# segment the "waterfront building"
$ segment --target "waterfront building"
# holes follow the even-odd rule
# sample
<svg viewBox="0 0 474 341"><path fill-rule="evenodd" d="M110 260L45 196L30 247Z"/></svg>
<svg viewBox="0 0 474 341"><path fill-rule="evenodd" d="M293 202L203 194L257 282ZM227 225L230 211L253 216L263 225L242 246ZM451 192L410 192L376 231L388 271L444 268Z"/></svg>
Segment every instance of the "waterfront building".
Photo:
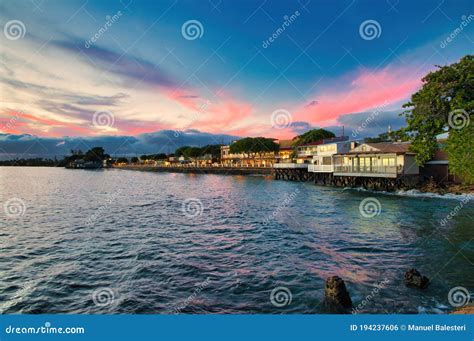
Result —
<svg viewBox="0 0 474 341"><path fill-rule="evenodd" d="M367 177L398 178L404 176L419 176L419 168L415 160L415 154L409 151L410 142L383 142L381 143L364 143L352 149L348 152L334 155L334 176L357 177Z"/></svg>
<svg viewBox="0 0 474 341"><path fill-rule="evenodd" d="M296 148L297 150L297 154L296 163L301 164L307 164L312 163L313 157L313 156L317 155L317 146L323 143L323 140L319 140L321 141L317 141L303 145L301 145Z"/></svg>
<svg viewBox="0 0 474 341"><path fill-rule="evenodd" d="M334 170L334 155L339 153L344 153L348 152L356 147L356 142L354 141L343 140L343 141L334 142L330 142L318 145L317 146L316 154L313 156L312 163L308 167L308 172L323 173L332 173Z"/></svg>
<svg viewBox="0 0 474 341"><path fill-rule="evenodd" d="M229 144L221 147L221 165L224 167L239 167L264 168L271 167L275 164L277 157L277 153L273 152L253 153L231 153Z"/></svg>
<svg viewBox="0 0 474 341"><path fill-rule="evenodd" d="M293 162L294 153L294 149L292 146L292 140L280 140L278 141L279 147L279 151L275 161L278 163L289 163Z"/></svg>
<svg viewBox="0 0 474 341"><path fill-rule="evenodd" d="M447 133L437 136L437 140L438 148L430 161L426 162L423 166L420 167L420 175L423 180L432 180L438 184L447 183L462 183L463 179L450 171L449 166L448 154L446 153L445 148L446 142L448 135Z"/></svg>
<svg viewBox="0 0 474 341"><path fill-rule="evenodd" d="M194 162L197 167L211 167L214 161L212 154L207 154L200 156L197 158L196 158L195 162Z"/></svg>
<svg viewBox="0 0 474 341"><path fill-rule="evenodd" d="M168 167L172 166L176 166L179 162L177 157L173 156L169 156L167 160L165 160L164 165Z"/></svg>

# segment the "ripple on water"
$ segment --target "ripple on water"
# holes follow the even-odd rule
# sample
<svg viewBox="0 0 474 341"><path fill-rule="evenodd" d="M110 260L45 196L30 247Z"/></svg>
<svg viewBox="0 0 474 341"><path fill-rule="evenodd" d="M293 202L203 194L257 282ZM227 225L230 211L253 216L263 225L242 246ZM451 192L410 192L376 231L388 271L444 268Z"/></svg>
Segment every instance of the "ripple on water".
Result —
<svg viewBox="0 0 474 341"><path fill-rule="evenodd" d="M474 287L472 265L474 257L472 222L474 207L467 205L444 226L439 224L457 205L459 201L434 198L424 199L336 189L292 182L270 181L266 178L131 172L120 171L88 172L49 168L23 168L21 180L13 168L0 168L5 179L2 195L23 198L29 209L22 219L8 221L0 233L3 242L1 252L0 313L255 313L320 313L325 278L334 274L343 277L356 305L360 304L382 280L389 283L360 311L372 313L438 313L448 311L447 292L453 286ZM403 272L412 266L436 280L426 291L421 292L404 287ZM381 202L382 213L373 219L360 216L359 204L369 194ZM270 295L273 289L283 286L292 292L292 304L279 308L271 304ZM192 217L182 213L182 202L188 198L198 198L203 204L203 215ZM94 304L93 293L105 289L112 291L114 298L111 304L104 306Z"/></svg>

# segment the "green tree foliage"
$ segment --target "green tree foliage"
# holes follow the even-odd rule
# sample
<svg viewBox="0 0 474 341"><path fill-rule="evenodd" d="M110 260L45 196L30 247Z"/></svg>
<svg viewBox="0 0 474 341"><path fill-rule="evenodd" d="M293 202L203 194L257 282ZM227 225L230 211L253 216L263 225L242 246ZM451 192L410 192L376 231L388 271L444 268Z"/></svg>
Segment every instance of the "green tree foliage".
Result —
<svg viewBox="0 0 474 341"><path fill-rule="evenodd" d="M211 154L212 156L212 158L220 158L221 152L221 144L214 144L212 145L207 145L201 148L202 150L202 155Z"/></svg>
<svg viewBox="0 0 474 341"><path fill-rule="evenodd" d="M128 159L124 157L119 157L121 158L118 158L116 162L119 163L124 163L128 164L129 163Z"/></svg>
<svg viewBox="0 0 474 341"><path fill-rule="evenodd" d="M35 158L29 158L27 159L20 159L6 160L0 161L0 166L24 166L33 167L37 166L48 167L64 167L65 163L62 161L58 161L55 157L54 161L53 159Z"/></svg>
<svg viewBox="0 0 474 341"><path fill-rule="evenodd" d="M182 156L189 158L195 158L206 155L207 154L212 154L213 159L214 158L219 158L220 156L220 149L221 145L217 144L215 145L207 145L201 148L199 147L184 146L179 148L175 150L175 156L179 157Z"/></svg>
<svg viewBox="0 0 474 341"><path fill-rule="evenodd" d="M105 159L109 157L109 155L105 154L105 150L101 147L95 147L89 150L88 150L84 156L84 161L89 162L101 162Z"/></svg>
<svg viewBox="0 0 474 341"><path fill-rule="evenodd" d="M390 132L386 132L378 135L378 137L368 138L365 139L366 142L376 143L383 142L404 141L403 142L411 140L409 135L406 131L406 128L401 128L401 129L394 131Z"/></svg>
<svg viewBox="0 0 474 341"><path fill-rule="evenodd" d="M200 156L201 156L202 152L201 148L197 147L188 147L183 153L184 156L190 158L196 158Z"/></svg>
<svg viewBox="0 0 474 341"><path fill-rule="evenodd" d="M412 135L412 151L417 153L417 162L421 165L431 159L438 147L436 136L448 130L449 135L446 145L446 151L450 160L450 168L454 173L462 176L468 182L472 183L474 179L474 174L473 137L474 85L474 55L467 55L458 62L447 66L438 66L438 70L431 72L422 79L423 85L419 91L412 95L410 102L403 106L409 109L404 112L408 125L407 131Z"/></svg>
<svg viewBox="0 0 474 341"><path fill-rule="evenodd" d="M190 148L192 147L189 146L184 146L177 148L175 151L175 156L178 157L183 156L185 151Z"/></svg>
<svg viewBox="0 0 474 341"><path fill-rule="evenodd" d="M138 163L139 163L139 161L138 157L132 157L131 159L131 163L135 164Z"/></svg>
<svg viewBox="0 0 474 341"><path fill-rule="evenodd" d="M473 116L471 112L471 123L462 129L452 129L448 138L445 149L449 158L449 167L452 172L457 175L467 183L472 184L474 183L474 127Z"/></svg>
<svg viewBox="0 0 474 341"><path fill-rule="evenodd" d="M335 137L335 134L331 132L324 129L315 129L308 131L301 135L299 135L293 138L292 143L293 146L298 146L303 145L321 140Z"/></svg>
<svg viewBox="0 0 474 341"><path fill-rule="evenodd" d="M140 156L140 159L143 160L154 160L158 161L159 160L163 160L167 159L167 155L163 153L159 153L155 154L145 154Z"/></svg>
<svg viewBox="0 0 474 341"><path fill-rule="evenodd" d="M268 152L276 152L279 150L279 146L274 139L262 137L258 137L254 138L250 137L246 137L237 141L230 145L230 153L234 153L255 154L262 154Z"/></svg>

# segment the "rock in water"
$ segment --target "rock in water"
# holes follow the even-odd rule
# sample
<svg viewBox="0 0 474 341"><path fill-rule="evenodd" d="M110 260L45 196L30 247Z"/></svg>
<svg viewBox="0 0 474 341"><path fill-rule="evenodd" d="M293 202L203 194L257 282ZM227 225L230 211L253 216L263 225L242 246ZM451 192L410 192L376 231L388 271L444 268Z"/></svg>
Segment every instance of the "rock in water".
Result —
<svg viewBox="0 0 474 341"><path fill-rule="evenodd" d="M338 276L334 276L326 278L324 305L331 310L337 312L345 312L352 308L352 301L350 297L349 293L346 288L345 282Z"/></svg>
<svg viewBox="0 0 474 341"><path fill-rule="evenodd" d="M422 276L416 269L412 268L405 273L405 282L406 286L411 287L412 287L423 289L429 286L429 280L426 276Z"/></svg>

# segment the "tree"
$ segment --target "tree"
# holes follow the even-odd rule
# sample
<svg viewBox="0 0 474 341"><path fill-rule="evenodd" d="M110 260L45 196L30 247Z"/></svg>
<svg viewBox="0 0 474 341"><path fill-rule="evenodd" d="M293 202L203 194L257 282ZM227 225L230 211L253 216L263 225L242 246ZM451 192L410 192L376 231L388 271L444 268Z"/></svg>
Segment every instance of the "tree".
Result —
<svg viewBox="0 0 474 341"><path fill-rule="evenodd" d="M293 138L292 143L293 146L298 146L307 144L325 139L331 138L335 137L335 134L331 132L324 129L314 129L309 131L308 131L301 135L299 135Z"/></svg>
<svg viewBox="0 0 474 341"><path fill-rule="evenodd" d="M468 183L474 182L474 174L472 170L474 166L474 145L474 127L471 123L474 107L474 55L467 55L457 63L445 66L438 66L438 70L431 72L422 79L423 83L422 88L411 97L411 101L403 106L408 109L404 112L408 126L407 131L411 133L411 150L416 153L416 160L421 165L431 159L438 148L438 143L436 136L447 131L448 135L445 148L450 161L450 168L453 173L459 175Z"/></svg>
<svg viewBox="0 0 474 341"><path fill-rule="evenodd" d="M134 164L139 163L139 159L136 157L132 157L131 159L131 163Z"/></svg>
<svg viewBox="0 0 474 341"><path fill-rule="evenodd" d="M375 143L384 142L403 141L403 142L411 140L409 135L406 131L406 128L402 128L400 129L395 131L382 133L377 136L379 137L367 138L365 140L366 142L370 142Z"/></svg>
<svg viewBox="0 0 474 341"><path fill-rule="evenodd" d="M84 156L84 160L87 162L101 162L105 159L109 157L109 155L105 154L105 150L101 147L95 147L89 150L88 150Z"/></svg>
<svg viewBox="0 0 474 341"><path fill-rule="evenodd" d="M152 155L152 159L155 160L163 160L167 159L167 155L163 153L157 153L159 154Z"/></svg>
<svg viewBox="0 0 474 341"><path fill-rule="evenodd" d="M124 163L128 164L128 162L129 162L127 158L123 157L121 157L117 159L117 163Z"/></svg>
<svg viewBox="0 0 474 341"><path fill-rule="evenodd" d="M247 137L237 141L230 145L230 153L234 153L254 154L252 155L258 154L262 154L268 152L277 152L279 149L279 144L275 143L275 139L268 138L262 137L250 138L252 137Z"/></svg>
<svg viewBox="0 0 474 341"><path fill-rule="evenodd" d="M209 154L213 155L212 156L212 158L220 158L221 152L221 146L223 145L218 144L215 144L211 145L207 145L201 148L202 150L202 155Z"/></svg>
<svg viewBox="0 0 474 341"><path fill-rule="evenodd" d="M183 146L178 148L175 151L175 156L178 157L183 156L186 149L187 150L191 146Z"/></svg>

